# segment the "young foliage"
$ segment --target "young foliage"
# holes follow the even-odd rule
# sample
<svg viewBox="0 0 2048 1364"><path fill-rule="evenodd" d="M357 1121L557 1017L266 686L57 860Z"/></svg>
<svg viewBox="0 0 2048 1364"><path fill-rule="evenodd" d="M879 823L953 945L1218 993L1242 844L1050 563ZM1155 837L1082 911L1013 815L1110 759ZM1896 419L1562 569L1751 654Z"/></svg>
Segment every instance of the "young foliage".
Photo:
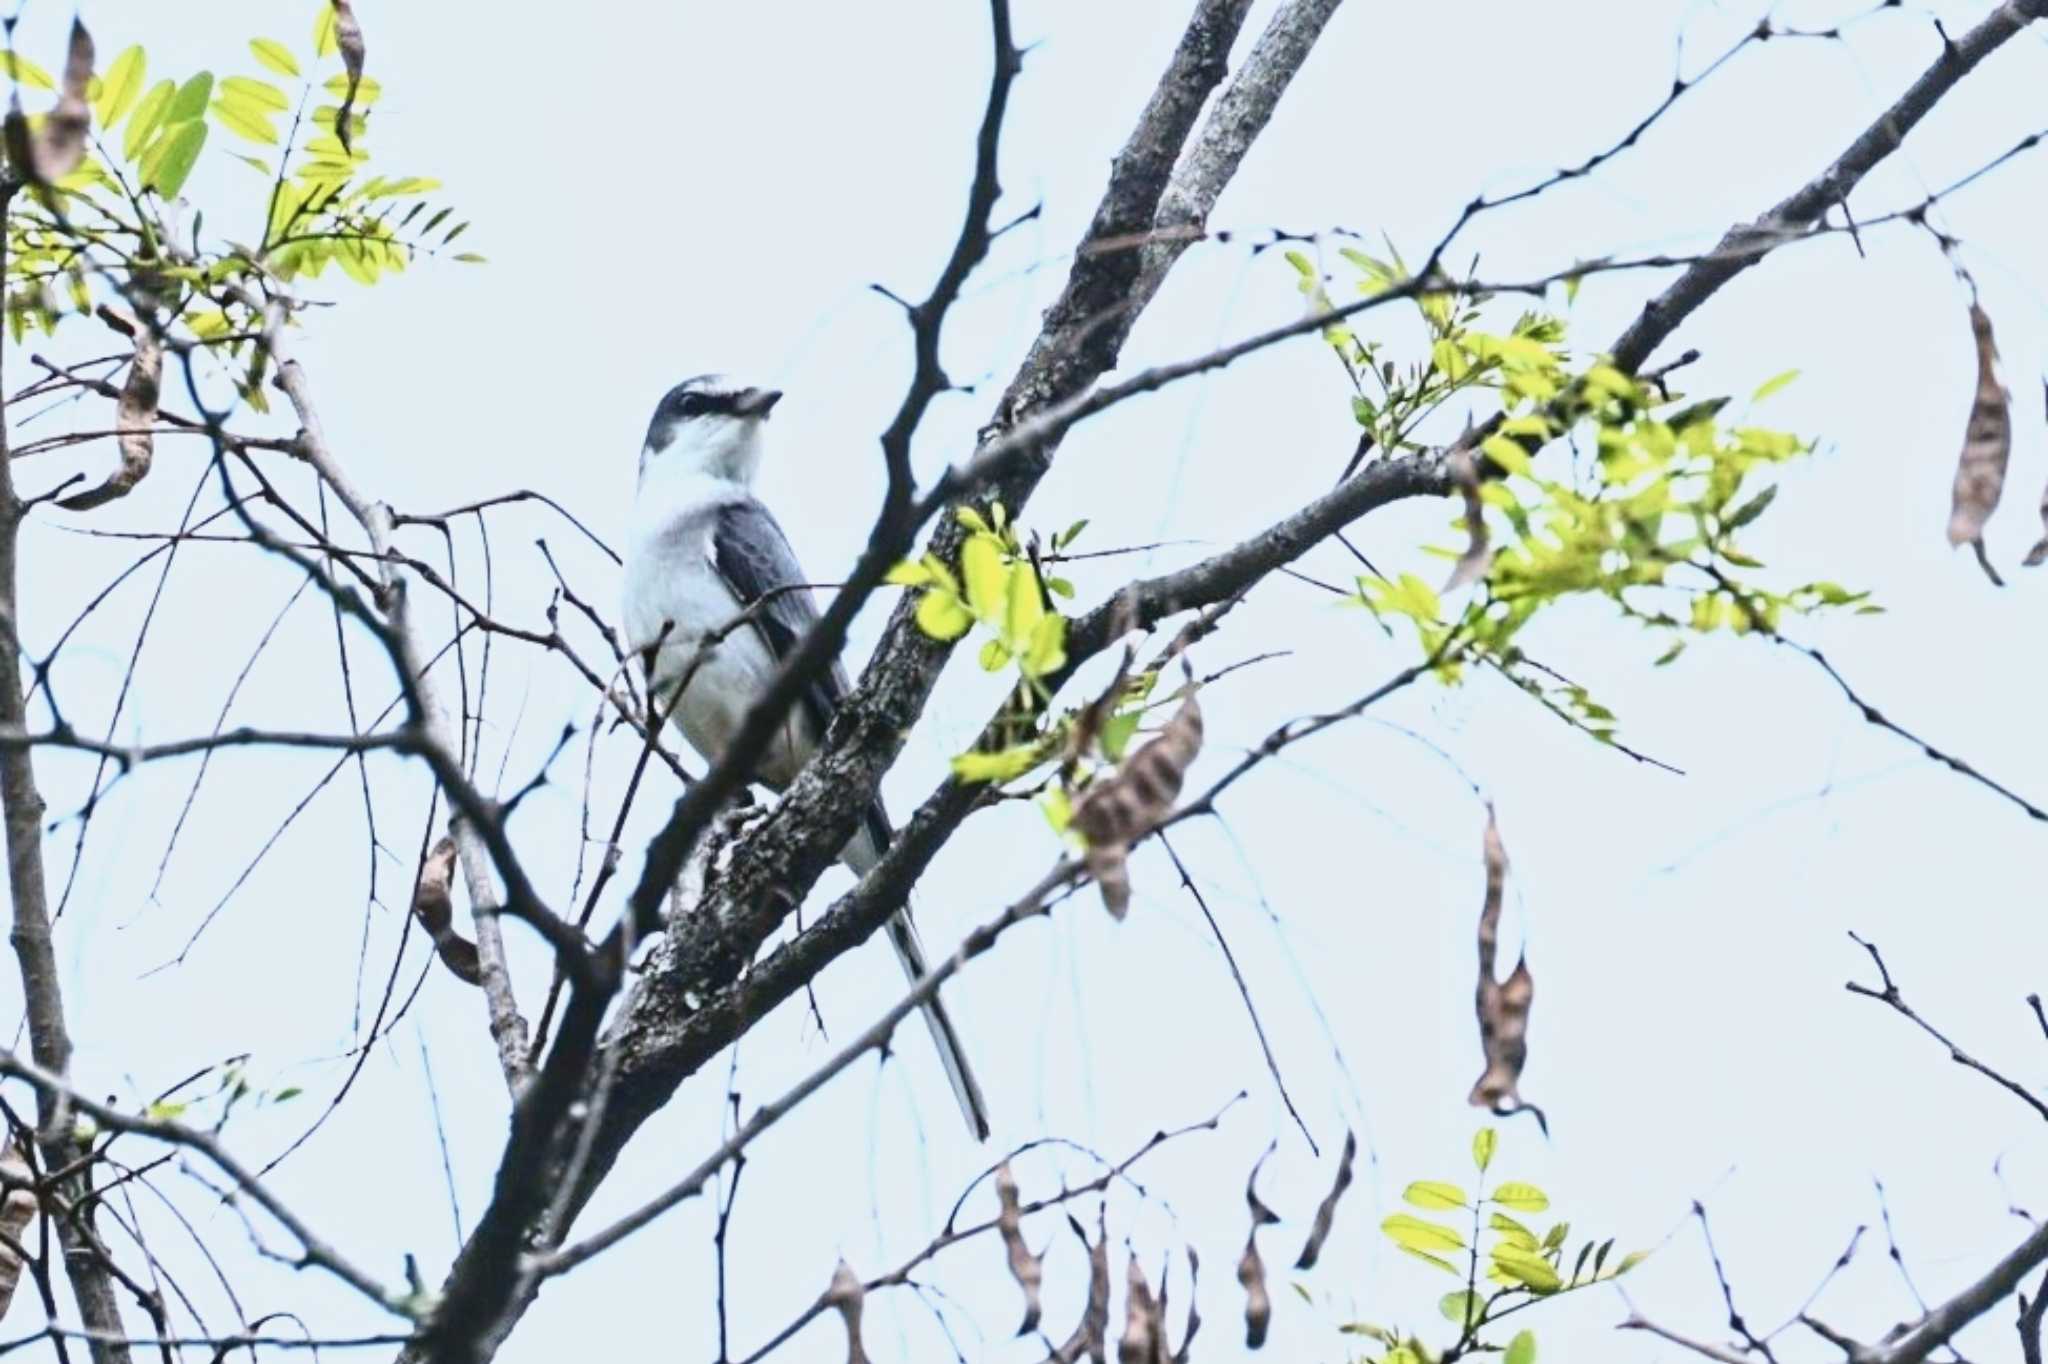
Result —
<svg viewBox="0 0 2048 1364"><path fill-rule="evenodd" d="M257 343L273 293L334 272L363 285L402 271L419 255L441 254L468 224L445 225L453 210L432 200L440 183L427 177L373 175L364 136L379 87L372 78L353 81L338 53L307 62L276 38L255 38L247 46L255 72L154 73L142 47L127 46L90 79L91 42L76 30L56 111L37 119L35 137L9 137L14 175L37 186L36 195L17 201L8 221L7 318L16 341L32 328L53 334L60 322L113 306L181 354L197 346L234 364L243 398L261 407L264 358ZM209 205L203 213L174 208L209 149L223 147L260 176L240 202ZM23 89L57 89L41 68L14 54L9 66ZM325 0L316 6L318 31L332 28L334 7ZM68 118L78 125L76 151L58 136Z"/></svg>
<svg viewBox="0 0 2048 1364"><path fill-rule="evenodd" d="M1383 1233L1402 1251L1463 1281L1436 1302L1439 1314L1457 1333L1445 1346L1432 1346L1413 1333L1365 1323L1346 1324L1342 1331L1376 1342L1381 1351L1366 1355L1371 1364L1442 1364L1482 1353L1533 1364L1538 1355L1534 1331L1521 1328L1503 1339L1501 1322L1552 1298L1620 1277L1641 1262L1647 1252L1630 1253L1609 1264L1614 1241L1585 1241L1569 1260L1570 1222L1556 1220L1541 1235L1517 1216L1548 1211L1551 1200L1538 1186L1522 1181L1485 1182L1499 1142L1496 1130L1488 1126L1475 1134L1471 1159L1480 1179L1476 1194L1451 1181L1425 1180L1409 1183L1402 1197L1412 1206L1428 1212L1467 1212L1461 1226L1405 1212L1393 1214L1382 1222Z"/></svg>
<svg viewBox="0 0 2048 1364"><path fill-rule="evenodd" d="M1784 616L1842 607L1871 611L1865 595L1826 581L1780 589L1750 577L1764 566L1742 548L1742 535L1768 511L1777 488L1765 481L1774 470L1811 450L1811 444L1781 430L1724 420L1725 399L1686 403L1658 382L1628 375L1599 357L1576 361L1566 349L1562 319L1524 311L1503 331L1482 328L1487 295L1460 290L1447 279L1444 290L1415 297L1427 344L1419 358L1400 365L1383 344L1334 325L1323 333L1354 384L1353 411L1369 446L1390 454L1423 450L1416 428L1454 398L1484 394L1500 407L1500 423L1472 450L1461 439L1449 459L1463 505L1464 550L1430 546L1429 552L1458 561L1446 590L1479 584L1460 610L1447 612L1441 595L1413 571L1359 578L1357 600L1382 621L1397 617L1412 628L1439 678L1456 683L1471 662L1492 666L1540 702L1602 741L1613 741L1616 717L1579 687L1531 666L1520 648L1523 631L1546 609L1572 598L1605 597L1622 616L1668 637L1659 664L1673 661L1691 638L1717 630L1776 630ZM1346 247L1339 253L1358 270L1360 293L1381 292L1410 278L1397 252L1391 264ZM1533 453L1566 437L1594 456L1562 478L1538 469ZM1290 253L1304 294L1327 304L1324 282L1304 255ZM1758 403L1797 378L1792 370L1764 382L1751 400Z"/></svg>

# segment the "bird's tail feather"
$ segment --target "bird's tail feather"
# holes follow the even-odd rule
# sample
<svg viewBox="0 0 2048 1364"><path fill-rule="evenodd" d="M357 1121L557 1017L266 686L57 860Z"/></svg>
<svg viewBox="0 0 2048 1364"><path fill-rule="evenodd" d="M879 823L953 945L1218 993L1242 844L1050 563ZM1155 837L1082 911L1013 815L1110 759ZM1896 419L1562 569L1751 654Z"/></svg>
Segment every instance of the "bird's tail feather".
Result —
<svg viewBox="0 0 2048 1364"><path fill-rule="evenodd" d="M939 998L935 995L921 1006L921 1010L930 1029L941 1062L972 1135L976 1141L986 1140L990 1133L986 1104L954 1027ZM907 910L899 910L888 922L888 935L908 977L914 982L922 978L927 969L925 954Z"/></svg>

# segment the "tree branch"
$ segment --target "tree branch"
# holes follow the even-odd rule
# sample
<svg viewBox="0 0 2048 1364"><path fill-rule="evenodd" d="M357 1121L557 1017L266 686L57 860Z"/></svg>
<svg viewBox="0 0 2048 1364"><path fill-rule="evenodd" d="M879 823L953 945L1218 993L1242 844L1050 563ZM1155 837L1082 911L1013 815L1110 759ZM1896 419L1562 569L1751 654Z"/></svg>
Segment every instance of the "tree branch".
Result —
<svg viewBox="0 0 2048 1364"><path fill-rule="evenodd" d="M11 939L21 979L32 1053L38 1066L55 1077L67 1074L72 1052L52 938L42 851L43 802L37 786L32 752L25 745L0 746L0 813L4 819L12 924ZM0 415L0 634L0 730L25 731L27 719L21 664L23 644L19 634L19 533L28 510L15 493L4 420ZM93 1251L89 1221L58 1217L56 1224L66 1269L85 1329L94 1333L90 1347L95 1364L128 1364L130 1357L113 1277ZM70 1180L81 1198L89 1189L89 1175L79 1163L88 1150L75 1134L61 1090L38 1089L37 1142L47 1169L79 1169ZM0 274L4 274L8 211L22 184L9 169L0 173Z"/></svg>

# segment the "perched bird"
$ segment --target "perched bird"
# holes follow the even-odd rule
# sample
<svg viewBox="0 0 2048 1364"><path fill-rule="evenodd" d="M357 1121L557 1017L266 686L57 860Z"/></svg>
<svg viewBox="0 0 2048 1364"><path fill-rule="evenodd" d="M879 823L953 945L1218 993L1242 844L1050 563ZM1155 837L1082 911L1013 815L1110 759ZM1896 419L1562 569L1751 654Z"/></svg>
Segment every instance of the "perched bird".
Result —
<svg viewBox="0 0 2048 1364"><path fill-rule="evenodd" d="M738 385L715 373L687 379L667 393L655 411L640 457L636 497L624 565L623 612L628 648L641 656L652 648L648 695L707 761L717 762L778 666L819 617L807 580L776 518L750 491L761 456L762 427L782 395L776 390ZM753 775L778 792L792 781L822 738L849 685L838 661L808 686ZM975 1139L989 1135L985 1104L948 1015L935 996L923 1008L944 1069ZM880 801L871 804L840 858L859 876L877 863L891 835ZM915 981L927 967L907 906L891 917L887 932L907 974ZM696 661L700 643L759 602L751 617Z"/></svg>

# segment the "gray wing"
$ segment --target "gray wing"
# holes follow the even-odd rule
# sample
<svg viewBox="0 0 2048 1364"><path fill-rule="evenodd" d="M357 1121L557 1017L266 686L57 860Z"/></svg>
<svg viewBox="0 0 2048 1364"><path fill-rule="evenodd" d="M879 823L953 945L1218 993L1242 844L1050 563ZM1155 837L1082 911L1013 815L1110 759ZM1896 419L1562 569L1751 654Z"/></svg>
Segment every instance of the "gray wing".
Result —
<svg viewBox="0 0 2048 1364"><path fill-rule="evenodd" d="M761 502L747 497L720 505L710 535L714 568L744 610L765 596L770 598L753 615L750 624L778 664L789 655L820 617L806 578L778 522ZM848 689L847 675L836 658L831 666L807 686L798 702L815 735L821 740ZM880 849L888 845L891 830L879 803L871 806L863 822Z"/></svg>

